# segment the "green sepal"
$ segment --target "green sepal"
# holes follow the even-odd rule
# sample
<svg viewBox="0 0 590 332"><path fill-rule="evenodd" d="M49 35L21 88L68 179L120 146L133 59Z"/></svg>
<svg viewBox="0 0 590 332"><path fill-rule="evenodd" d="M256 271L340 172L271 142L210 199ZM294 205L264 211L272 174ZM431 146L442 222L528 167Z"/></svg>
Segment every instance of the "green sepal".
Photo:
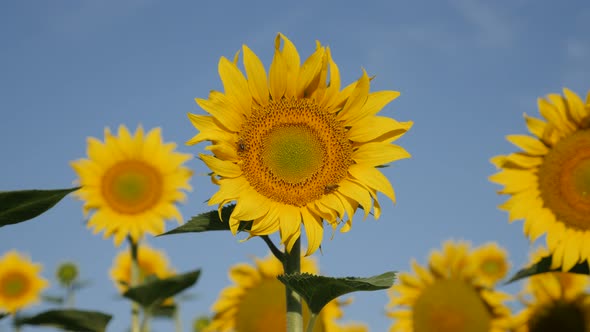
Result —
<svg viewBox="0 0 590 332"><path fill-rule="evenodd" d="M8 316L10 315L7 313L0 312L0 320Z"/></svg>
<svg viewBox="0 0 590 332"><path fill-rule="evenodd" d="M10 191L0 191L0 227L25 221L33 218L43 213L51 208L68 194L78 189L78 187L74 188L50 190L32 190Z"/></svg>
<svg viewBox="0 0 590 332"><path fill-rule="evenodd" d="M57 327L67 331L86 332L104 332L112 316L104 313L94 311L72 310L49 310L30 317L21 317L16 319L14 323L18 326L23 325L48 326Z"/></svg>
<svg viewBox="0 0 590 332"><path fill-rule="evenodd" d="M342 295L357 291L370 291L386 289L390 288L393 284L396 276L396 272L387 272L379 275L367 278L348 277L342 278L338 278L314 275L307 273L284 274L277 277L281 282L299 294L306 302L312 313L318 314L326 304Z"/></svg>
<svg viewBox="0 0 590 332"><path fill-rule="evenodd" d="M195 284L200 275L200 269L194 271L178 275L163 279L156 279L139 286L131 288L124 292L123 296L138 303L145 308L154 308L168 298L172 297Z"/></svg>
<svg viewBox="0 0 590 332"><path fill-rule="evenodd" d="M232 204L223 207L221 213L221 218L220 220L218 210L214 210L200 214L191 218L185 224L160 235L158 236L183 233L213 231L230 231L229 223L229 219L236 204ZM251 222L241 221L237 231L251 230Z"/></svg>
<svg viewBox="0 0 590 332"><path fill-rule="evenodd" d="M505 283L507 284L511 283L515 281L535 275L548 272L565 272L581 274L590 275L590 270L587 261L584 261L577 264L568 271L562 271L561 267L551 269L552 255L549 255L544 257L536 263L530 266L524 268L516 272L516 274L509 280Z"/></svg>

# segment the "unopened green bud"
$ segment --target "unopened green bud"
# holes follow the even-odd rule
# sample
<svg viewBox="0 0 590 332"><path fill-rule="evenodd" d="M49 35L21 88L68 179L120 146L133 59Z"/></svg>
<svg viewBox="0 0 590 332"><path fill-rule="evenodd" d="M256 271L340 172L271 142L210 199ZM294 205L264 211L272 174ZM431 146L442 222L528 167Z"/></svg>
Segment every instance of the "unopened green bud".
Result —
<svg viewBox="0 0 590 332"><path fill-rule="evenodd" d="M202 332L210 323L210 318L207 316L200 316L194 320L193 327L193 332Z"/></svg>
<svg viewBox="0 0 590 332"><path fill-rule="evenodd" d="M78 274L78 268L76 264L72 262L63 262L58 268L56 273L57 279L63 286L70 286L77 280Z"/></svg>

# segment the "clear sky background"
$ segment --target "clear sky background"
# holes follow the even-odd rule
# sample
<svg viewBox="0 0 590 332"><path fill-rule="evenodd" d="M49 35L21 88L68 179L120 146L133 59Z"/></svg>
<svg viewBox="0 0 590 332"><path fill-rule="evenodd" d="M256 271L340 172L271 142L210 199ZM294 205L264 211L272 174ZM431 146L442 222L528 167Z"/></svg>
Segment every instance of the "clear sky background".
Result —
<svg viewBox="0 0 590 332"><path fill-rule="evenodd" d="M176 141L180 151L196 155L204 151L205 144L189 147L183 144L197 133L186 117L187 112L205 114L194 102L195 97L206 98L210 89L223 90L216 68L220 56L231 57L245 43L269 66L272 58L275 33L284 32L296 45L303 59L312 53L316 39L330 46L346 85L360 77L363 67L373 76L372 90L398 90L402 94L381 112L400 121L414 120L415 126L398 142L413 155L383 170L395 188L398 200L395 205L382 196L383 215L378 221L358 215L349 234L326 232L322 253L316 253L323 274L334 276L370 276L390 270L407 271L412 257L424 264L429 253L447 239L466 239L477 245L494 240L509 250L514 272L525 262L530 244L522 234L522 221L509 225L506 214L495 207L505 199L495 194L499 187L486 180L495 171L488 158L516 150L504 138L506 134L526 133L522 113L538 115L536 98L568 87L584 97L590 86L590 4L586 1L503 0L497 1L461 0L439 1L218 1L92 0L0 1L0 190L70 187L77 177L68 162L86 156L86 137L103 138L103 129L124 124L134 129L140 123L145 129L162 126L165 141ZM82 278L93 281L90 287L77 293L78 308L101 310L115 315L108 331L123 331L129 322L128 302L119 298L107 274L118 248L85 228L80 202L68 196L57 207L32 221L0 228L0 254L12 249L28 253L34 261L44 264L44 276L51 280L56 266L64 260L74 260L80 265ZM196 298L181 304L186 331L194 317L207 313L221 290L230 284L226 273L231 265L268 254L267 246L258 238L241 243L228 232L179 235L149 239L149 245L166 250L178 272L203 268L201 279L190 291ZM353 294L354 303L345 309L345 320L363 321L374 331L385 331L392 323L383 313L389 300L386 291ZM196 158L188 163L195 172L188 201L180 207L185 218L213 209L204 203L217 189L204 174L209 170ZM154 324L158 331L172 330L172 325L166 322ZM7 319L0 321L0 330L9 329ZM48 307L36 306L27 311L32 314ZM48 293L58 293L55 283Z"/></svg>

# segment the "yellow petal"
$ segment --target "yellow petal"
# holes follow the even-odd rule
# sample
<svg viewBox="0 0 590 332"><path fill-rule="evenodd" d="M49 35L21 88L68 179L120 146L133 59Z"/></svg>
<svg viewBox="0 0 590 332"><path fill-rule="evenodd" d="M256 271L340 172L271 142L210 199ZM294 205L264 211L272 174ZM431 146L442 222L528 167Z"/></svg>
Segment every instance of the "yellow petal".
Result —
<svg viewBox="0 0 590 332"><path fill-rule="evenodd" d="M361 145L357 150L353 152L352 158L359 164L374 166L384 165L394 161L410 157L410 154L406 150L399 146L395 145L379 143L369 143Z"/></svg>
<svg viewBox="0 0 590 332"><path fill-rule="evenodd" d="M365 184L383 193L388 197L395 203L395 196L393 188L390 183L388 179L378 170L373 167L355 164L348 169L350 174L360 182Z"/></svg>
<svg viewBox="0 0 590 332"><path fill-rule="evenodd" d="M542 138L546 127L546 122L534 117L531 117L525 114L523 114L529 132L536 136L540 138Z"/></svg>
<svg viewBox="0 0 590 332"><path fill-rule="evenodd" d="M296 48L292 42L284 35L279 33L275 41L275 48L277 51L280 47L280 40L282 39L284 42L282 53L285 63L287 71L285 94L286 97L296 97L296 92L297 82L299 78L300 64L300 58Z"/></svg>
<svg viewBox="0 0 590 332"><path fill-rule="evenodd" d="M273 100L280 100L284 95L286 90L287 82L287 66L284 58L282 54L277 50L274 55L271 65L269 73L270 86L269 87L271 95Z"/></svg>
<svg viewBox="0 0 590 332"><path fill-rule="evenodd" d="M280 227L281 243L285 244L287 252L290 252L296 240L300 237L301 215L299 208L291 205L282 204L279 208L280 217Z"/></svg>
<svg viewBox="0 0 590 332"><path fill-rule="evenodd" d="M250 91L253 97L259 104L264 105L268 104L269 98L269 92L266 73L265 69L262 63L255 53L250 50L246 45L243 45L244 58L243 60L245 69L248 79L248 83Z"/></svg>
<svg viewBox="0 0 590 332"><path fill-rule="evenodd" d="M206 140L215 141L220 140L227 141L231 140L232 134L231 134L218 126L213 117L209 116L192 114L188 113L189 120L190 120L194 127L198 129L201 132L195 136L185 143L188 145L193 145Z"/></svg>
<svg viewBox="0 0 590 332"><path fill-rule="evenodd" d="M221 57L219 63L218 68L219 74L223 84L226 95L231 96L237 100L242 110L250 110L252 100L247 81L235 63L231 62L226 57Z"/></svg>
<svg viewBox="0 0 590 332"><path fill-rule="evenodd" d="M397 138L407 131L412 124L411 122L399 122L389 117L369 116L355 123L348 132L348 138L353 141L360 142L367 142L379 137L382 142L381 136L390 133L394 134Z"/></svg>
<svg viewBox="0 0 590 332"><path fill-rule="evenodd" d="M340 92L341 83L340 78L340 74L339 69L336 64L333 60L331 54L330 48L326 46L326 53L328 60L330 76L330 80L328 85L323 99L321 103L321 108L332 108L334 103L338 96Z"/></svg>
<svg viewBox="0 0 590 332"><path fill-rule="evenodd" d="M311 213L307 208L301 208L301 214L306 234L308 247L305 255L308 256L310 255L318 249L322 241L323 237L323 226L321 218L318 218Z"/></svg>
<svg viewBox="0 0 590 332"><path fill-rule="evenodd" d="M526 152L532 155L538 156L542 156L547 154L549 150L541 141L532 137L525 135L508 135L506 139L516 146L522 149Z"/></svg>
<svg viewBox="0 0 590 332"><path fill-rule="evenodd" d="M569 89L565 88L563 91L567 101L567 106L568 112L572 118L578 126L582 125L584 120L590 115L583 102L580 97Z"/></svg>
<svg viewBox="0 0 590 332"><path fill-rule="evenodd" d="M538 98L538 104L539 110L542 116L550 123L558 128L559 131L565 133L571 133L571 130L568 121L565 119L564 114L561 113L556 106L550 103L546 99Z"/></svg>
<svg viewBox="0 0 590 332"><path fill-rule="evenodd" d="M363 74L361 78L356 82L354 89L351 94L348 98L342 110L338 113L337 118L340 121L344 121L348 125L353 123L349 119L359 119L361 109L366 102L369 94L370 83L366 71L363 70Z"/></svg>
<svg viewBox="0 0 590 332"><path fill-rule="evenodd" d="M370 195L368 191L364 187L357 183L348 179L345 179L339 183L338 192L344 196L348 197L355 201L359 202L362 207L364 211L364 218L367 217L372 207L372 200ZM351 218L351 216L348 217Z"/></svg>
<svg viewBox="0 0 590 332"><path fill-rule="evenodd" d="M314 52L304 63L301 68L300 71L296 88L296 96L300 98L306 97L305 92L310 85L316 80L318 79L318 75L320 75L325 57L325 48L321 47ZM316 85L318 84L316 81Z"/></svg>
<svg viewBox="0 0 590 332"><path fill-rule="evenodd" d="M242 173L241 168L233 162L222 160L210 155L200 154L200 157L211 170L217 174L224 177L229 178L234 178L239 177Z"/></svg>
<svg viewBox="0 0 590 332"><path fill-rule="evenodd" d="M244 113L238 105L226 96L216 91L211 91L208 100L197 98L195 100L200 107L217 119L219 124L233 132L239 131L243 122L243 117ZM219 121L223 118L223 122Z"/></svg>

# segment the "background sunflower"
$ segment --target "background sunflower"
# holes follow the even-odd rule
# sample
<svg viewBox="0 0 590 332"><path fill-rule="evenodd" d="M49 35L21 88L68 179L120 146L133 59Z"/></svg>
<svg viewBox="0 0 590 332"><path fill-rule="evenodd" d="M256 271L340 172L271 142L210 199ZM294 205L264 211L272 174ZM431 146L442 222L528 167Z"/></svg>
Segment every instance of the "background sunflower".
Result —
<svg viewBox="0 0 590 332"><path fill-rule="evenodd" d="M42 290L48 287L48 282L40 274L42 267L40 264L34 263L27 257L13 250L4 254L0 259L0 311L8 312L13 314L20 310L38 302L39 301Z"/></svg>

